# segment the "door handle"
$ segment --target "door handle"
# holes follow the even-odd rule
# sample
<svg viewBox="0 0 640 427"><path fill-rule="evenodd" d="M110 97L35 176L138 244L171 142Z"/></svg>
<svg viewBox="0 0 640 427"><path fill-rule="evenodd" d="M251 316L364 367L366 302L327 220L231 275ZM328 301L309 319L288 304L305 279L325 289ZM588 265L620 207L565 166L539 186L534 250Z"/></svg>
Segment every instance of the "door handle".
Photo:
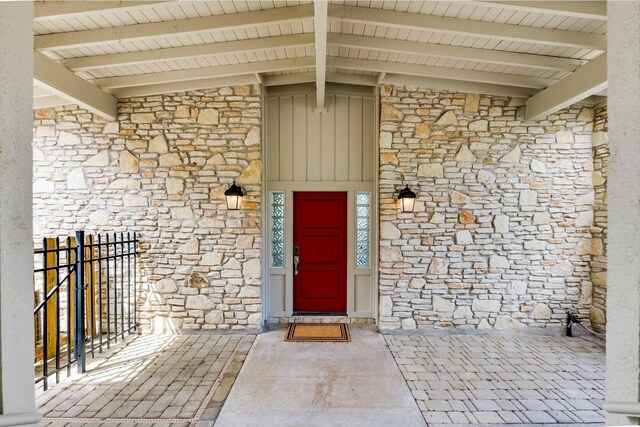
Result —
<svg viewBox="0 0 640 427"><path fill-rule="evenodd" d="M294 275L298 275L298 268L299 260L299 256L294 256Z"/></svg>

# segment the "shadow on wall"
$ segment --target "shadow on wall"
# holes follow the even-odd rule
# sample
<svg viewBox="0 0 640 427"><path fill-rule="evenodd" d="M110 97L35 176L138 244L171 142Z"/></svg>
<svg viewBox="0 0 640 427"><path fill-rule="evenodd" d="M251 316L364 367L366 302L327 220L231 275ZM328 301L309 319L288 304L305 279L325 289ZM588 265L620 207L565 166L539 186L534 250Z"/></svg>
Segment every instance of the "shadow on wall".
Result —
<svg viewBox="0 0 640 427"><path fill-rule="evenodd" d="M108 121L74 105L70 105L34 111L34 228L47 236L77 229L138 232L145 247L140 261L146 266L140 290L139 317L142 331L167 332L206 330L254 329L261 323L261 296L262 104L261 92L258 85L215 88L154 96L118 99L118 121ZM241 211L228 211L223 194L234 179L245 193Z"/></svg>

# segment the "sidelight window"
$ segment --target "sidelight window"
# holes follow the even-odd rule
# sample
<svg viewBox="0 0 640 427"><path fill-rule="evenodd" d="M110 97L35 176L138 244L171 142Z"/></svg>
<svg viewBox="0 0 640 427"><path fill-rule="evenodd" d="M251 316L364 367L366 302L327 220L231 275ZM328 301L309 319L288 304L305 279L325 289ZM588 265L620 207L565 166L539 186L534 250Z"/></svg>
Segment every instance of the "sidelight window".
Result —
<svg viewBox="0 0 640 427"><path fill-rule="evenodd" d="M285 196L284 192L271 192L271 267L284 267L285 242L284 237L285 211Z"/></svg>
<svg viewBox="0 0 640 427"><path fill-rule="evenodd" d="M370 255L369 251L370 243L370 204L371 194L368 192L356 192L356 267L366 268L370 266Z"/></svg>

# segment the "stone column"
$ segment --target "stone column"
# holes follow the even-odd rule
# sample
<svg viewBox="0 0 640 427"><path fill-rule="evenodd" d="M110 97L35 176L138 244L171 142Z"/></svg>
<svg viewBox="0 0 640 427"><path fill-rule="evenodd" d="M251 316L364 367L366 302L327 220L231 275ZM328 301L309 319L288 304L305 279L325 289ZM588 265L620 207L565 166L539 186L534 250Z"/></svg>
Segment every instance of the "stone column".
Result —
<svg viewBox="0 0 640 427"><path fill-rule="evenodd" d="M0 426L35 426L40 417L35 413L34 378L33 275L32 210L32 128L33 124L32 99L33 57L33 2L0 2L0 96L0 422Z"/></svg>
<svg viewBox="0 0 640 427"><path fill-rule="evenodd" d="M610 159L609 164L609 237L607 293L606 395L607 425L637 425L640 419L613 412L637 411L640 407L640 291L640 63L640 2L608 1L608 83ZM631 405L616 405L617 402L625 402Z"/></svg>

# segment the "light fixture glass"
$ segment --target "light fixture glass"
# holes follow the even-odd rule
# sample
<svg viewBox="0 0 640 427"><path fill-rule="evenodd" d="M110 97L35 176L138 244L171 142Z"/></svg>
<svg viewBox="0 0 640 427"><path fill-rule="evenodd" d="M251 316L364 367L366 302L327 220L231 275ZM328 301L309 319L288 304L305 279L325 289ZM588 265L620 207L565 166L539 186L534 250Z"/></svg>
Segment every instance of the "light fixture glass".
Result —
<svg viewBox="0 0 640 427"><path fill-rule="evenodd" d="M224 194L226 199L228 210L236 210L240 209L241 199L244 195L242 191L241 187L237 186L234 180L232 185L226 190Z"/></svg>
<svg viewBox="0 0 640 427"><path fill-rule="evenodd" d="M400 191L398 198L401 204L401 208L403 213L409 213L414 211L415 201L417 196L406 184L406 187Z"/></svg>

